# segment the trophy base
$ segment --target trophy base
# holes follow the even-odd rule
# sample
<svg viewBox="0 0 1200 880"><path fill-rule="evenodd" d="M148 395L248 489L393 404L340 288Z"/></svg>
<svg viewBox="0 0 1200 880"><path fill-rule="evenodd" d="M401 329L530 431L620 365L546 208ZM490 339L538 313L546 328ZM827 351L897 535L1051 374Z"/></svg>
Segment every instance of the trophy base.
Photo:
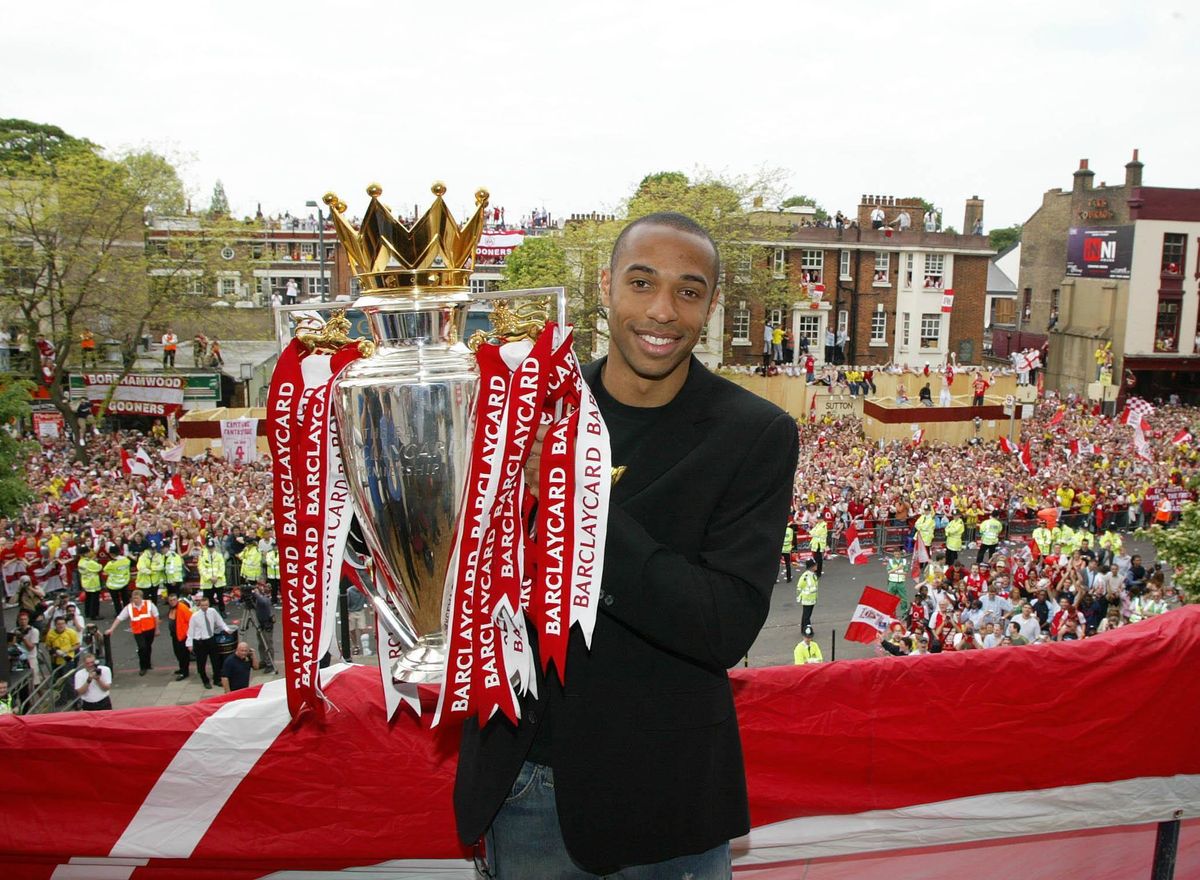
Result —
<svg viewBox="0 0 1200 880"><path fill-rule="evenodd" d="M444 635L440 633L419 636L415 645L404 650L392 667L392 676L395 681L419 684L435 684L441 682L446 663L446 643Z"/></svg>

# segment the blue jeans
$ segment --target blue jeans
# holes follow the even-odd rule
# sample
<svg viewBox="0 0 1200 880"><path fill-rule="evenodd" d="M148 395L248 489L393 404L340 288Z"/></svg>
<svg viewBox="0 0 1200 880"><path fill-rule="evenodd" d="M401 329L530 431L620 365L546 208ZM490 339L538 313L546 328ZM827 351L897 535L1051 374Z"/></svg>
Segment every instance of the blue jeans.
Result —
<svg viewBox="0 0 1200 880"><path fill-rule="evenodd" d="M683 856L649 865L626 867L613 874L599 875L589 873L575 864L566 850L556 812L553 774L551 768L525 761L508 797L486 835L487 872L480 866L481 876L507 880L602 880L722 880L729 880L732 874L729 843L724 843L703 853Z"/></svg>

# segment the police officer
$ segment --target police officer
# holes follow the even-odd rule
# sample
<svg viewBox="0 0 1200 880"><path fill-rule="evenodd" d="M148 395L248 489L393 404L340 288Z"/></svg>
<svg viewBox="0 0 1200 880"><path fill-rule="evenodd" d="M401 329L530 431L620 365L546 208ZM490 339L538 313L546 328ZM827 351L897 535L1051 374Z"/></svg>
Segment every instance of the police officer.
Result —
<svg viewBox="0 0 1200 880"><path fill-rule="evenodd" d="M792 523L790 522L786 525L783 542L781 548L781 561L784 563L787 583L791 583L792 577L792 561L791 556L794 549L795 539L795 529Z"/></svg>
<svg viewBox="0 0 1200 880"><path fill-rule="evenodd" d="M95 559L92 548L88 546L83 546L78 563L78 570L80 574L80 585L85 594L84 613L87 620L97 620L100 616L100 604L101 582L100 575L103 568Z"/></svg>
<svg viewBox="0 0 1200 880"><path fill-rule="evenodd" d="M810 549L815 564L816 576L821 578L823 571L823 555L827 548L828 532L828 527L824 517L819 517L810 528Z"/></svg>
<svg viewBox="0 0 1200 880"><path fill-rule="evenodd" d="M166 551L163 555L163 575L168 596L177 595L181 592L184 575L184 558L178 551L173 541L167 547Z"/></svg>
<svg viewBox="0 0 1200 880"><path fill-rule="evenodd" d="M200 553L198 563L200 579L200 587L205 597L209 599L210 604L215 604L217 610L223 617L225 609L224 602L224 589L226 585L226 561L224 556L218 548L214 538L209 537Z"/></svg>
<svg viewBox="0 0 1200 880"><path fill-rule="evenodd" d="M271 601L272 605L279 606L280 574L280 560L275 538L271 536L268 547L263 553L263 561L266 573L266 579L270 587Z"/></svg>
<svg viewBox="0 0 1200 880"><path fill-rule="evenodd" d="M797 579L797 601L802 607L802 619L801 624L803 629L810 629L811 616L818 600L819 575L815 572L816 564L815 560L811 559L805 562L805 570Z"/></svg>
<svg viewBox="0 0 1200 880"><path fill-rule="evenodd" d="M803 637L801 642L797 644L794 653L794 665L800 665L823 662L823 656L819 646L815 641L812 626L803 628Z"/></svg>
<svg viewBox="0 0 1200 880"><path fill-rule="evenodd" d="M126 603L126 591L129 585L131 577L131 562L128 556L118 552L115 546L110 545L109 551L110 559L104 566L103 570L106 577L106 586L113 604L115 613L119 614Z"/></svg>
<svg viewBox="0 0 1200 880"><path fill-rule="evenodd" d="M980 543L976 563L982 565L996 550L1003 527L1002 523L995 515L994 511L979 525L980 535Z"/></svg>
<svg viewBox="0 0 1200 880"><path fill-rule="evenodd" d="M958 513L954 513L945 527L946 564L951 567L956 561L963 548L963 538L965 526L961 517Z"/></svg>

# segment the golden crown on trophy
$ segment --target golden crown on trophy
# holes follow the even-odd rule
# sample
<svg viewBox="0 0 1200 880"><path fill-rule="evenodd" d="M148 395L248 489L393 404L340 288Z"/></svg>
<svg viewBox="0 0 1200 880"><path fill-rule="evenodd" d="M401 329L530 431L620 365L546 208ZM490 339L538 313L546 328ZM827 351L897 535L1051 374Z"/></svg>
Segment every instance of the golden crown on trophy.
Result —
<svg viewBox="0 0 1200 880"><path fill-rule="evenodd" d="M396 219L389 208L379 201L383 188L374 182L366 189L371 201L357 230L344 216L346 205L332 191L323 197L339 239L346 250L352 267L365 293L394 293L441 288L466 289L474 266L475 250L484 227L489 194L481 188L475 194L476 212L461 228L443 201L446 186L439 181L430 188L436 200L411 228Z"/></svg>

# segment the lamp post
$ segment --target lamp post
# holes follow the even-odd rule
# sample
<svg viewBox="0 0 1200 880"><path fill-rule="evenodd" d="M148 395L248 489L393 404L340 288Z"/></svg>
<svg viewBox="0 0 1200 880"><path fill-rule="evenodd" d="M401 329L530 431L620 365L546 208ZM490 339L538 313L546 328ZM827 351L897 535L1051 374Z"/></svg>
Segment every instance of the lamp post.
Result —
<svg viewBox="0 0 1200 880"><path fill-rule="evenodd" d="M243 405L247 408L251 407L250 398L250 382L253 377L253 364L244 362L240 364L240 378L243 384Z"/></svg>
<svg viewBox="0 0 1200 880"><path fill-rule="evenodd" d="M307 200L306 206L316 208L318 217L318 241L320 268L320 298L323 303L327 301L326 284L326 263L324 237L324 222L323 213L320 205L317 201Z"/></svg>

